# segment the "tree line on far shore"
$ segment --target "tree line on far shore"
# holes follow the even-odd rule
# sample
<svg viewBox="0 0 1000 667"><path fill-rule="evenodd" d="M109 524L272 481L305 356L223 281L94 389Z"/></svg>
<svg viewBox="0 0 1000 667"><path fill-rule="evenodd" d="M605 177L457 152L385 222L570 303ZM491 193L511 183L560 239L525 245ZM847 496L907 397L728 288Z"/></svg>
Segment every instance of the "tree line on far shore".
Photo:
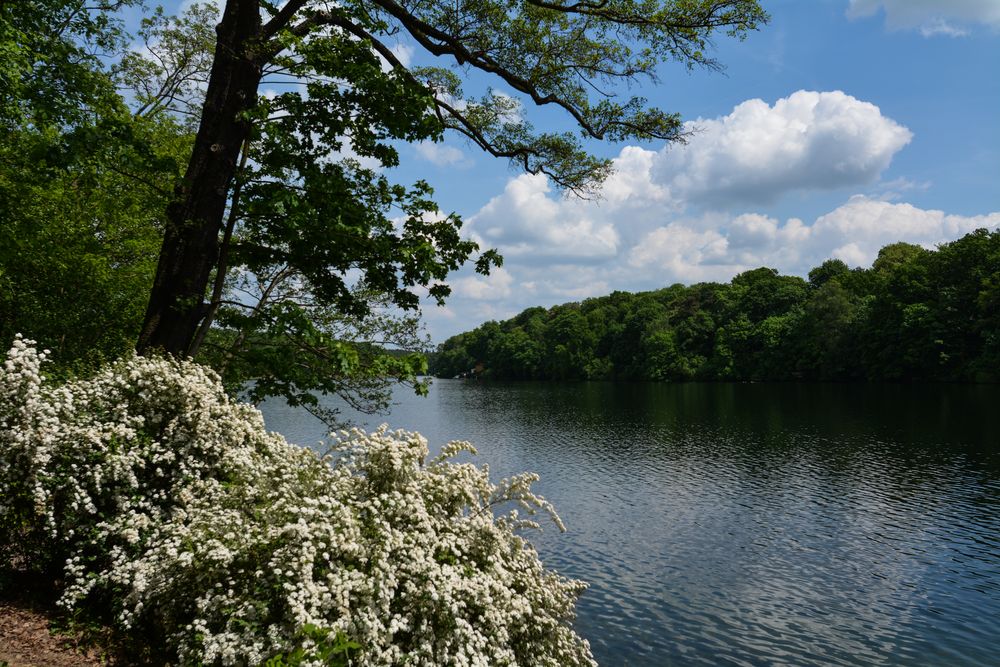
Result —
<svg viewBox="0 0 1000 667"><path fill-rule="evenodd" d="M884 246L871 268L852 268L834 258L809 271L808 280L763 267L739 274L728 283L677 284L655 291L636 293L617 291L602 297L547 308L533 307L504 322L491 321L445 341L431 358L430 371L438 377L475 376L494 379L533 380L765 381L770 380L975 381L1000 381L1000 231L978 230L932 251L906 242Z"/></svg>

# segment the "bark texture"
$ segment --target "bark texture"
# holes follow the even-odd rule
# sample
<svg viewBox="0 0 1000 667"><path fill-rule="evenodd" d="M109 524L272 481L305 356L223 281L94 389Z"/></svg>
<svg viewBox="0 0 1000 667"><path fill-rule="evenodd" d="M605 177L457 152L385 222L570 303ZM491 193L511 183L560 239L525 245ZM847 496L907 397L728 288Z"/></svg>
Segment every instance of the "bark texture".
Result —
<svg viewBox="0 0 1000 667"><path fill-rule="evenodd" d="M262 69L256 56L261 29L258 0L228 0L221 23L216 27L217 45L199 128L187 170L167 211L167 225L145 318L136 347L140 354L158 350L178 356L193 354L192 343L208 307L204 300L212 271L218 258L220 232L224 224L227 202L243 145L250 132L250 123L243 113L255 105Z"/></svg>

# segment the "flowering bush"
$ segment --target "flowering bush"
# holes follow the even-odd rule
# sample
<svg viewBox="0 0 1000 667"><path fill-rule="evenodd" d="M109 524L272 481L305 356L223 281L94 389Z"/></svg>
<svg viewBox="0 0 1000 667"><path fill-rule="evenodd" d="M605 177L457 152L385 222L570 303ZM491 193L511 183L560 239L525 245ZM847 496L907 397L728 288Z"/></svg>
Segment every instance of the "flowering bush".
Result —
<svg viewBox="0 0 1000 667"><path fill-rule="evenodd" d="M340 432L326 458L287 443L281 436L266 431L259 411L229 399L212 371L193 363L157 358L129 357L90 378L52 387L39 373L46 354L18 338L0 372L0 555L65 579L61 603L71 610L100 614L164 652L163 659L186 664L541 665L594 665L587 642L573 632L574 604L584 585L543 569L534 549L517 534L526 525L515 509L497 516L498 508L514 501L530 512L545 511L561 526L549 503L532 493L530 473L491 484L487 470L453 459L468 443L451 443L429 461L427 443L420 435L400 431Z"/></svg>

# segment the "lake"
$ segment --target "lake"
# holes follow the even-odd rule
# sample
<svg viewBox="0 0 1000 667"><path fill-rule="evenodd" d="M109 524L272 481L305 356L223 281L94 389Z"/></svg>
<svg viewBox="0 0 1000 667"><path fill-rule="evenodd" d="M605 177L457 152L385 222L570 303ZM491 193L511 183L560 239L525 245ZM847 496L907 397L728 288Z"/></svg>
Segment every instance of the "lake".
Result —
<svg viewBox="0 0 1000 667"><path fill-rule="evenodd" d="M577 627L602 665L1000 665L1000 387L936 385L493 383L437 379L425 399L399 390L391 415L358 420L419 431L436 447L454 438L472 441L496 478L529 469L542 475L536 489L553 502L569 529L564 535L552 526L531 537L547 566L591 584L579 602ZM273 401L262 405L267 425L298 444L314 445L324 437L322 425L308 414Z"/></svg>

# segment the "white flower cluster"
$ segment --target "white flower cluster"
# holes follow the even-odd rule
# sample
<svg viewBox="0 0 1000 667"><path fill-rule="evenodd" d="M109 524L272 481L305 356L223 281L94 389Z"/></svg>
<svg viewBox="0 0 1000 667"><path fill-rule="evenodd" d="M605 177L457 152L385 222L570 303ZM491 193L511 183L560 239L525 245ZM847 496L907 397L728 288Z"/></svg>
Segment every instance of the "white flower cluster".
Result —
<svg viewBox="0 0 1000 667"><path fill-rule="evenodd" d="M452 460L468 443L450 443L439 457L428 460L427 443L418 433L342 431L325 459L267 432L256 408L229 400L213 372L193 363L142 357L125 359L89 379L49 387L39 371L45 356L30 341L16 340L0 372L0 553L61 571L67 585L61 602L71 608L112 612L122 626L160 643L169 660L185 664L251 665L298 649L321 656L314 629L361 644L352 665L594 665L588 644L572 630L576 599L585 586L544 569L533 548L516 533L525 524L514 510L499 516L494 511L511 502L558 518L545 500L531 493L532 474L491 483L486 469Z"/></svg>

